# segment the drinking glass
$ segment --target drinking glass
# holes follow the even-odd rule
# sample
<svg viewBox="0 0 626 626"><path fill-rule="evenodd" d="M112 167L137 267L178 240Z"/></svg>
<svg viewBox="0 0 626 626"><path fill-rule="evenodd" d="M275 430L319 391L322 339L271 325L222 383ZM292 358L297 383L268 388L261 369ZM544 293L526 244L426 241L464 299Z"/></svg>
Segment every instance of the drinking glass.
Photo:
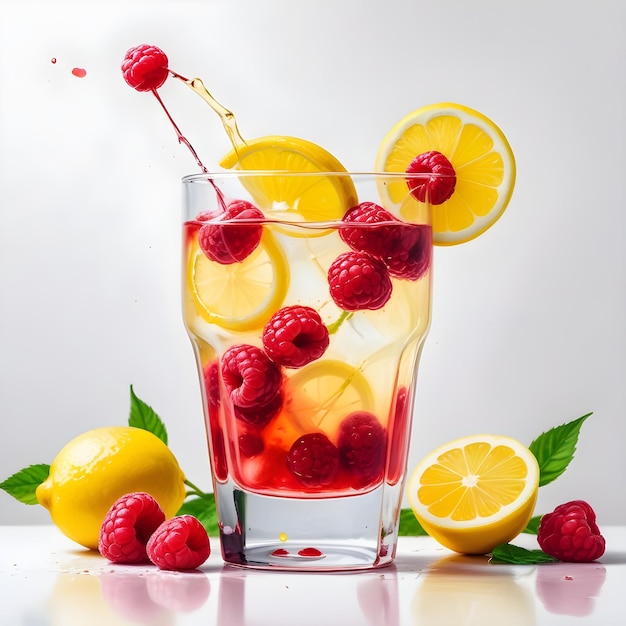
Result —
<svg viewBox="0 0 626 626"><path fill-rule="evenodd" d="M366 569L388 565L394 560L402 504L418 364L430 321L432 246L428 192L429 178L421 174L324 172L232 171L188 176L183 179L183 249L182 270L184 322L194 350L199 375L223 559L228 564L260 568L305 571Z"/></svg>

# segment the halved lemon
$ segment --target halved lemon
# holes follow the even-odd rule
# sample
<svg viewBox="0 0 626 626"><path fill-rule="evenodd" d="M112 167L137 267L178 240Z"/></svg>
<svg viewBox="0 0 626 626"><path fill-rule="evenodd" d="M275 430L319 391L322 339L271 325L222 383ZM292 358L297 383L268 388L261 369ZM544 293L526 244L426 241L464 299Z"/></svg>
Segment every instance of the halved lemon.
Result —
<svg viewBox="0 0 626 626"><path fill-rule="evenodd" d="M486 554L496 546L510 541L524 529L532 515L537 498L539 482L539 466L531 451L515 439L497 435L474 435L454 440L436 449L417 464L408 481L407 496L415 516L429 534L447 548L464 554Z"/></svg>
<svg viewBox="0 0 626 626"><path fill-rule="evenodd" d="M294 221L331 221L341 219L345 212L357 203L357 193L350 176L310 176L318 172L339 173L347 170L331 153L316 144L299 138L284 136L268 136L251 140L239 145L221 160L220 166L227 169L284 171L285 176L242 176L241 181L257 204L268 217Z"/></svg>
<svg viewBox="0 0 626 626"><path fill-rule="evenodd" d="M247 331L257 329L264 325L283 302L289 286L289 267L282 247L270 232L264 230L260 243L256 250L242 262L225 265L209 260L196 243L192 244L189 256L187 270L188 287L198 312L206 321L226 329L236 331Z"/></svg>
<svg viewBox="0 0 626 626"><path fill-rule="evenodd" d="M447 201L432 207L433 242L438 245L453 245L468 241L483 233L497 221L507 207L515 185L516 167L513 152L504 134L496 124L481 113L462 105L451 103L441 103L420 108L406 116L395 125L381 143L376 161L376 170L392 172L405 172L415 157L429 151L439 151L450 161L456 173L456 184L453 194ZM389 209L395 209L408 220L417 211L418 201L409 193L405 180L378 185L382 203Z"/></svg>
<svg viewBox="0 0 626 626"><path fill-rule="evenodd" d="M304 432L319 428L328 433L334 432L344 417L357 410L372 411L374 406L374 398L369 383L360 370L344 362L332 359L323 359L311 363L299 370L288 379L289 398L285 408L293 422L297 424Z"/></svg>

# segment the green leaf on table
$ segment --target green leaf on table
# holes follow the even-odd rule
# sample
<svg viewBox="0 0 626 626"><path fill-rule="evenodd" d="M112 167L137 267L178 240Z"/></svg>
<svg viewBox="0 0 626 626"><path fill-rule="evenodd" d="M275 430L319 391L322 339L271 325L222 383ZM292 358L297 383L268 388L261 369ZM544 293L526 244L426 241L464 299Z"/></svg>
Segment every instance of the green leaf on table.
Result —
<svg viewBox="0 0 626 626"><path fill-rule="evenodd" d="M33 464L15 473L0 484L0 488L19 501L25 504L32 505L38 504L36 496L36 490L38 486L46 480L49 474L50 466L46 464Z"/></svg>
<svg viewBox="0 0 626 626"><path fill-rule="evenodd" d="M513 564L520 565L556 562L556 559L539 549L533 549L531 550L510 544L502 544L493 549L491 555L489 562L493 564Z"/></svg>
<svg viewBox="0 0 626 626"><path fill-rule="evenodd" d="M564 472L573 458L582 424L593 413L589 413L577 419L565 424L553 428L543 433L530 444L529 448L537 460L540 470L540 479L539 486L545 485L555 480Z"/></svg>
<svg viewBox="0 0 626 626"><path fill-rule="evenodd" d="M532 517L529 521L526 527L522 532L527 534L531 534L535 535L537 534L542 515L538 515Z"/></svg>
<svg viewBox="0 0 626 626"><path fill-rule="evenodd" d="M132 384L130 387L131 403L130 413L128 423L129 426L140 428L148 431L155 435L167 445L168 443L168 438L165 425L155 411L135 394Z"/></svg>
<svg viewBox="0 0 626 626"><path fill-rule="evenodd" d="M415 516L411 508L407 509L401 509L400 513L399 530L398 532L399 536L427 536L427 532L423 528Z"/></svg>
<svg viewBox="0 0 626 626"><path fill-rule="evenodd" d="M218 526L217 514L214 495L213 493L208 493L202 496L189 499L185 501L177 513L178 516L184 514L196 516L203 525L210 536L218 536L219 533Z"/></svg>

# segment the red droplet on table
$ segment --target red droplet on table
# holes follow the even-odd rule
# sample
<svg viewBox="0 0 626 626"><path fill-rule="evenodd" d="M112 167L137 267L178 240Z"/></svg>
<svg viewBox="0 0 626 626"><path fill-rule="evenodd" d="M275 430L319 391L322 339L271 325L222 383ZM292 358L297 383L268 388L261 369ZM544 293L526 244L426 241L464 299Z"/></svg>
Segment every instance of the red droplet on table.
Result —
<svg viewBox="0 0 626 626"><path fill-rule="evenodd" d="M81 78L85 77L87 73L85 69L76 67L74 68L73 68L71 73L75 76Z"/></svg>

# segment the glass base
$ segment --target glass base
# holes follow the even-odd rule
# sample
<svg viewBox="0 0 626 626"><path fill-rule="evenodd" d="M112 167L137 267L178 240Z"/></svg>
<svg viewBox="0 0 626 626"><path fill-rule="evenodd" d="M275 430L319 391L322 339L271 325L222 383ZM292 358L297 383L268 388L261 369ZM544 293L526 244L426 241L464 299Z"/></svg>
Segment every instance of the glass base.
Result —
<svg viewBox="0 0 626 626"><path fill-rule="evenodd" d="M309 499L281 498L246 492L232 483L216 484L216 496L222 555L225 562L231 565L262 569L312 571L331 571L379 568L391 564L396 552L398 518L402 495L401 485L383 485L368 493L337 498Z"/></svg>

